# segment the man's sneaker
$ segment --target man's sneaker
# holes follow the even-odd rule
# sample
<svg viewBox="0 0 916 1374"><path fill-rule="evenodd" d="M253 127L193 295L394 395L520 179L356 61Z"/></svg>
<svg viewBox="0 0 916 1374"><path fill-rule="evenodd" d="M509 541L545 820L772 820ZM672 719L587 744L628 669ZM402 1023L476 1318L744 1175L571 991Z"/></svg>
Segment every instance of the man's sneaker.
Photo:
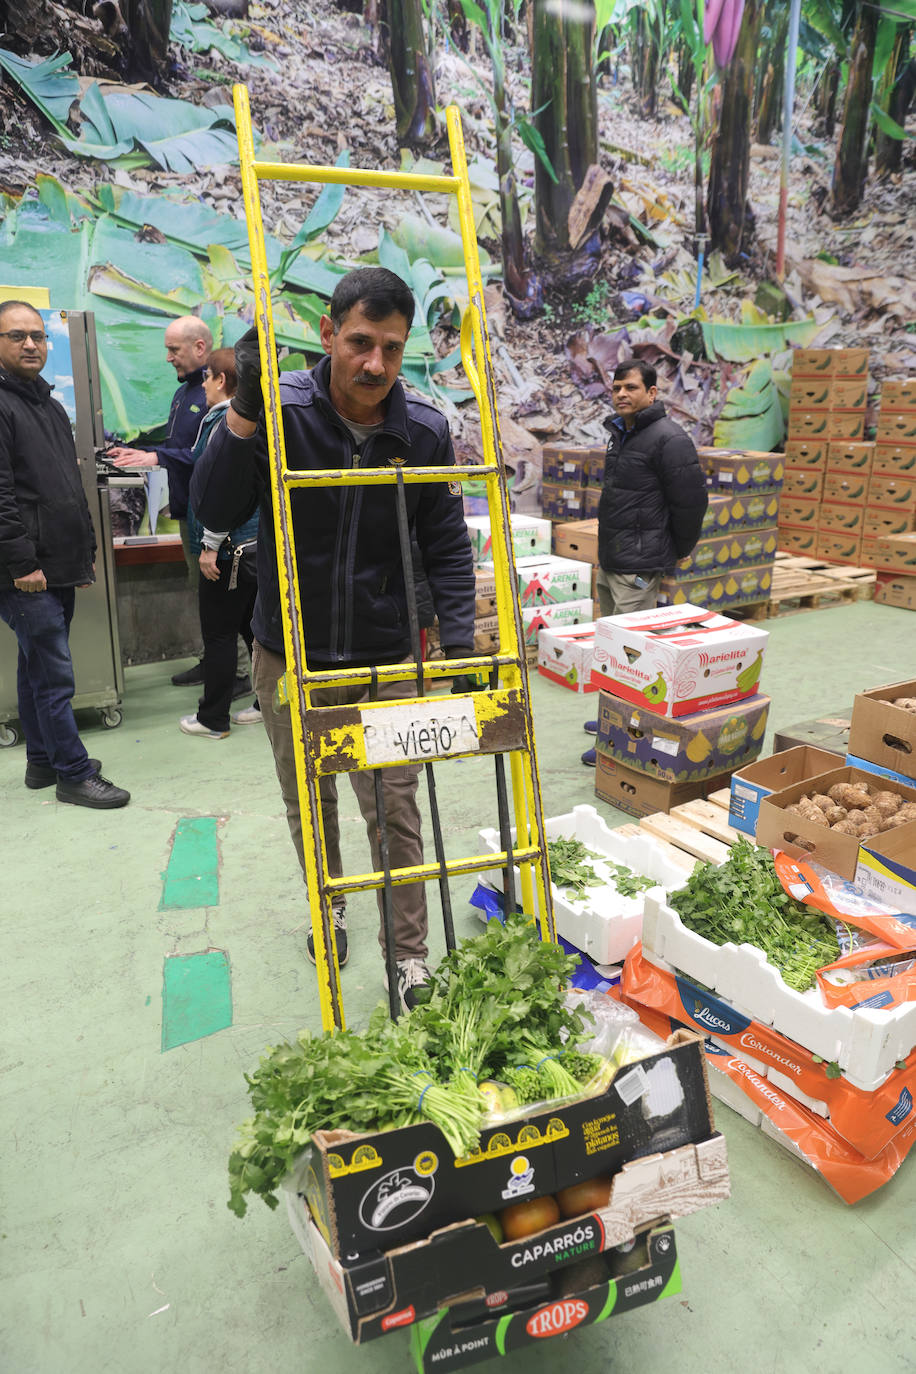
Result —
<svg viewBox="0 0 916 1374"><path fill-rule="evenodd" d="M337 949L338 966L342 968L348 961L348 944L346 914L345 908L336 908L332 909L334 936ZM316 964L313 934L310 929L307 936L307 956L311 963Z"/></svg>
<svg viewBox="0 0 916 1374"><path fill-rule="evenodd" d="M204 680L203 669L203 663L200 661L190 668L181 672L172 675L171 680L172 684L180 686L202 684Z"/></svg>
<svg viewBox="0 0 916 1374"><path fill-rule="evenodd" d="M24 781L26 787L35 790L48 787L55 784L58 780L58 773L49 765L28 761ZM87 761L95 773L100 772L102 764L99 760L91 758Z"/></svg>
<svg viewBox="0 0 916 1374"><path fill-rule="evenodd" d="M428 986L431 980L430 972L425 962L418 958L409 958L396 961L398 993L402 1011L410 1012L421 998L419 994L421 989ZM382 978L387 993L389 989L387 967Z"/></svg>
<svg viewBox="0 0 916 1374"><path fill-rule="evenodd" d="M257 705L252 705L232 714L231 717L232 724L242 725L262 723L263 719L262 713Z"/></svg>
<svg viewBox="0 0 916 1374"><path fill-rule="evenodd" d="M228 737L229 731L216 731L210 729L200 722L196 714L180 718L179 727L186 734L214 740L220 740Z"/></svg>
<svg viewBox="0 0 916 1374"><path fill-rule="evenodd" d="M583 728L585 732L596 736L598 732L598 720L589 720L584 723Z"/></svg>
<svg viewBox="0 0 916 1374"><path fill-rule="evenodd" d="M232 699L234 700L240 697L250 694L252 690L251 678L247 675L242 677L236 677L232 692Z"/></svg>
<svg viewBox="0 0 916 1374"><path fill-rule="evenodd" d="M96 809L112 809L125 806L130 801L130 792L116 786L97 773L85 779L77 782L65 780L57 780L56 797L58 801Z"/></svg>
<svg viewBox="0 0 916 1374"><path fill-rule="evenodd" d="M597 759L596 749L592 748L585 751L581 756L581 761L585 766L596 767Z"/></svg>

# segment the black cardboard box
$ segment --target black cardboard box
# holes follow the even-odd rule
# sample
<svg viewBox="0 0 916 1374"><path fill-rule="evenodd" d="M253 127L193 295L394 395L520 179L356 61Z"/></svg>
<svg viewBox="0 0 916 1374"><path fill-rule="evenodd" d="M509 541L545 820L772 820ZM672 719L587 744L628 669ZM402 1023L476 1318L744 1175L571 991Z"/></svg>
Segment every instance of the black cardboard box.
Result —
<svg viewBox="0 0 916 1374"><path fill-rule="evenodd" d="M603 1093L548 1105L546 1109L483 1130L478 1152L456 1160L440 1130L429 1121L388 1131L359 1135L346 1131L316 1132L297 1173L297 1186L306 1196L312 1213L334 1256L390 1249L474 1214L500 1210L511 1202L544 1195L600 1173L614 1173L629 1160L705 1139L714 1131L702 1045L689 1037L674 1038L665 1049L618 1075ZM648 1109L647 1082L660 1073L670 1074L679 1105L669 1119L657 1120Z"/></svg>
<svg viewBox="0 0 916 1374"><path fill-rule="evenodd" d="M614 1277L611 1263L602 1265L608 1277L582 1274L582 1288L557 1289L552 1299L513 1311L463 1321L461 1304L445 1309L411 1328L411 1349L419 1374L463 1368L556 1337L682 1291L673 1227L661 1224L638 1241L645 1262L631 1272ZM569 1356L565 1350L556 1352L555 1359L565 1361Z"/></svg>
<svg viewBox="0 0 916 1374"><path fill-rule="evenodd" d="M393 1250L336 1258L309 1211L304 1195L286 1194L290 1222L343 1329L354 1343L362 1344L419 1321L458 1301L480 1313L499 1307L498 1298L522 1284L532 1289L575 1263L631 1243L636 1233L663 1217L677 1219L729 1198L730 1188L725 1138L716 1132L702 1142L630 1161L614 1177L607 1207L562 1221L536 1234L514 1242L498 1243L488 1225L471 1217Z"/></svg>

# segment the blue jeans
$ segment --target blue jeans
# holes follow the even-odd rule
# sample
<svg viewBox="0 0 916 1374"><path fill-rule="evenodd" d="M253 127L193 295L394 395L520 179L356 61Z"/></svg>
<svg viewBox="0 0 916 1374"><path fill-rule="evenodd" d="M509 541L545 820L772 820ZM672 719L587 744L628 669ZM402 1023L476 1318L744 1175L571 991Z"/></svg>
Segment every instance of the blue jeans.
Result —
<svg viewBox="0 0 916 1374"><path fill-rule="evenodd" d="M68 636L75 605L75 590L71 586L34 593L22 592L14 588L0 590L0 616L16 634L19 646L17 684L19 716L26 742L28 761L55 768L59 776L74 781L80 781L92 775L87 752L80 739L71 704L75 686Z"/></svg>

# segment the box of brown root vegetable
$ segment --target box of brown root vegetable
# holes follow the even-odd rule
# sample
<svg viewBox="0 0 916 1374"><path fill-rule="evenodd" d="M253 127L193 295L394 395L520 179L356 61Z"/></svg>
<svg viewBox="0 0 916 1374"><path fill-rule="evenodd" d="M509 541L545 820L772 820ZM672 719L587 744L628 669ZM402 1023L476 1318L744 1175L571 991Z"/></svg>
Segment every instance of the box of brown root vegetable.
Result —
<svg viewBox="0 0 916 1374"><path fill-rule="evenodd" d="M849 880L855 879L863 845L879 865L884 857L895 868L899 866L903 854L909 854L911 864L916 865L916 788L847 765L770 794L761 801L756 837L759 844L784 850L794 857L810 855L830 870ZM912 884L916 884L916 867L910 869Z"/></svg>
<svg viewBox="0 0 916 1374"><path fill-rule="evenodd" d="M916 680L909 680L872 689L856 695L852 714L848 750L851 765L916 787Z"/></svg>

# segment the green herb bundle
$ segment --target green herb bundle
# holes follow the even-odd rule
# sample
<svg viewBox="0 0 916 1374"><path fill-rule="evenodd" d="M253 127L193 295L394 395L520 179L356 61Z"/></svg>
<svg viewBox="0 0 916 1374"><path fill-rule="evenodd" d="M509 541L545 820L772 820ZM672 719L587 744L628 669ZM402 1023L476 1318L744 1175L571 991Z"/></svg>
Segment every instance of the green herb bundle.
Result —
<svg viewBox="0 0 916 1374"><path fill-rule="evenodd" d="M816 970L838 958L838 943L835 926L825 915L787 895L781 884L770 852L740 838L732 847L728 860L720 866L703 864L694 871L684 888L672 893L668 901L686 926L716 944L748 943L762 950L768 962L777 968L787 986L801 992L814 985Z"/></svg>
<svg viewBox="0 0 916 1374"><path fill-rule="evenodd" d="M247 1082L255 1115L243 1124L229 1162L231 1210L243 1217L248 1193L258 1193L271 1208L277 1205L274 1192L316 1130L342 1128L363 1133L430 1120L441 1129L456 1157L476 1148L486 1104L477 1087L478 1079L502 1077L501 1071L526 1060L546 1062L526 1085L537 1100L582 1090L575 1077L554 1057L582 1042L585 1029L582 1017L564 1006L566 984L579 959L542 940L527 916L508 916L505 926L491 920L483 933L465 941L444 959L433 977L430 999L394 1023L384 1006L375 1009L365 1033L341 1032L314 1036L302 1031L295 1043L270 1048Z"/></svg>
<svg viewBox="0 0 916 1374"><path fill-rule="evenodd" d="M605 856L589 849L579 840L559 838L548 842L547 848L551 879L556 888L567 891L576 900L584 900L587 887L604 886L606 881L596 874L591 861L597 860L605 864L611 870L613 884L622 896L634 896L655 886L653 880L634 873L624 865L614 863Z"/></svg>

